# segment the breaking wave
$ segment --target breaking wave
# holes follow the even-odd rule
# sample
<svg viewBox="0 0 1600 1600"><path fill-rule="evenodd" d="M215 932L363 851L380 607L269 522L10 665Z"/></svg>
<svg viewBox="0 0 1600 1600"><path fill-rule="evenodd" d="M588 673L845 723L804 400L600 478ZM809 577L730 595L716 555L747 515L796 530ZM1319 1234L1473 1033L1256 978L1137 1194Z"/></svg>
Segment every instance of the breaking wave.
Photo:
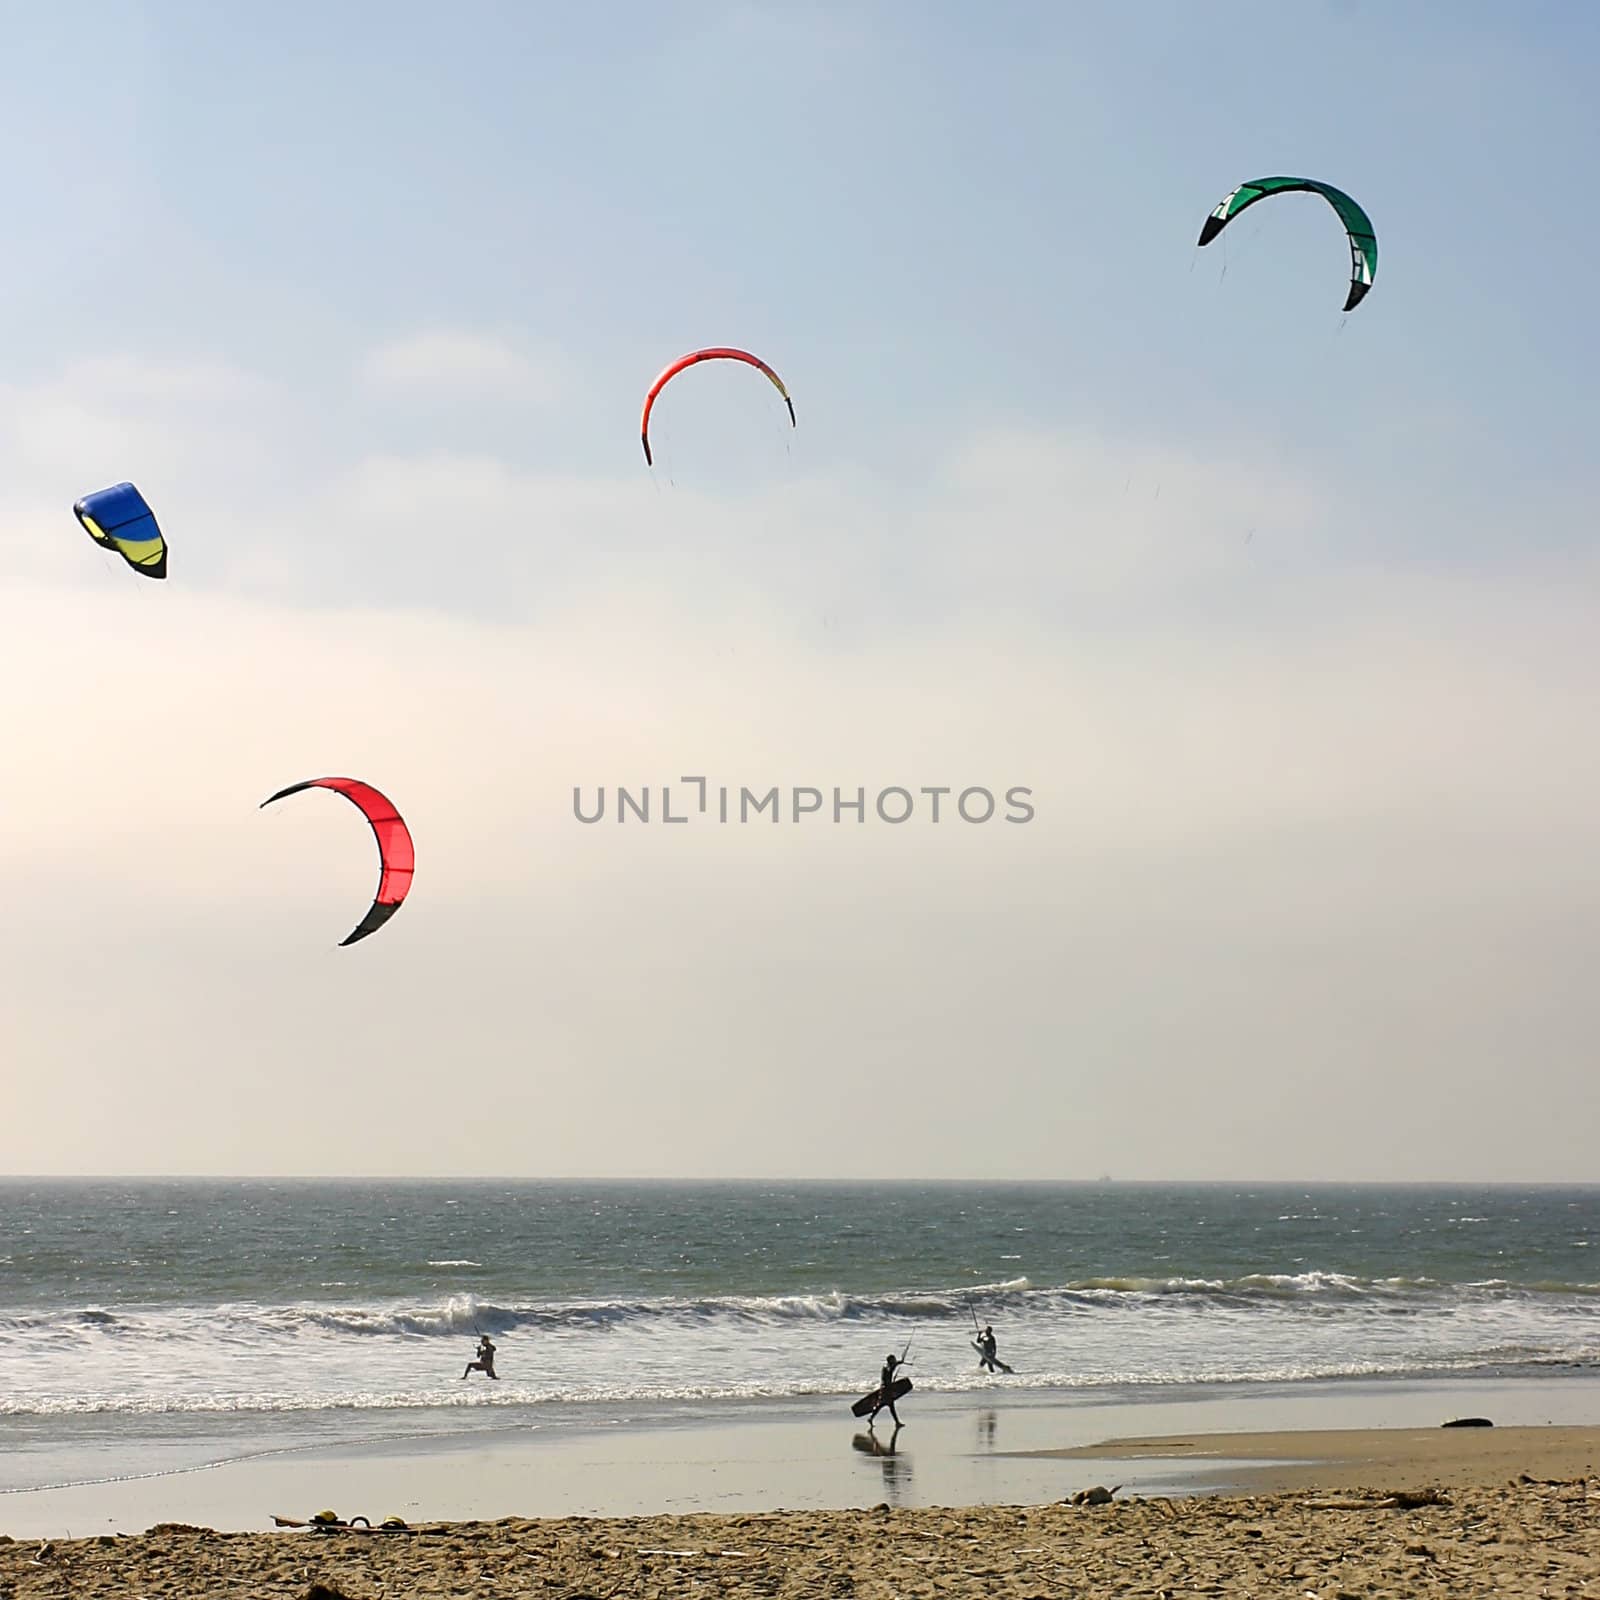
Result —
<svg viewBox="0 0 1600 1600"><path fill-rule="evenodd" d="M1041 1289L1024 1277L960 1288L859 1295L836 1290L808 1294L570 1300L540 1304L501 1301L463 1294L428 1303L262 1305L246 1302L200 1307L129 1308L114 1314L96 1306L0 1314L0 1346L45 1335L78 1339L239 1341L370 1338L453 1339L484 1333L606 1334L625 1330L753 1330L795 1324L840 1325L969 1323L977 1304L987 1317L1120 1316L1188 1310L1273 1316L1368 1311L1422 1314L1505 1304L1592 1309L1600 1284L1495 1279L1451 1285L1428 1278L1365 1279L1332 1272L1310 1271L1296 1274L1256 1273L1228 1279L1131 1277L1089 1278Z"/></svg>

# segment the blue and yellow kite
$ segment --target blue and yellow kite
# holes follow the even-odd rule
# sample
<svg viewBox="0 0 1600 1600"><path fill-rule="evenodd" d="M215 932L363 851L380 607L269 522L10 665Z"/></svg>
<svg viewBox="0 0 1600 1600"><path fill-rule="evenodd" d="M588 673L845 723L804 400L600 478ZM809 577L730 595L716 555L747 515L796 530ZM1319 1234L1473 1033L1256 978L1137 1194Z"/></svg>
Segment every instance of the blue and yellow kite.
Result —
<svg viewBox="0 0 1600 1600"><path fill-rule="evenodd" d="M165 579L167 566L167 546L151 509L140 492L130 483L122 483L82 497L73 507L75 515L95 542L120 554L135 571L155 579Z"/></svg>

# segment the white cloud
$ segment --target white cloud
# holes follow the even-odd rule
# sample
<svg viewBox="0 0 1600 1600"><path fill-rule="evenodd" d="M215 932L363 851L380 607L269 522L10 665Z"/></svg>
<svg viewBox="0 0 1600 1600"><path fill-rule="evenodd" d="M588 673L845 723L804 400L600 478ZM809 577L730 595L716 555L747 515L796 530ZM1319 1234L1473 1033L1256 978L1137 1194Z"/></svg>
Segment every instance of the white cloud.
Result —
<svg viewBox="0 0 1600 1600"><path fill-rule="evenodd" d="M593 478L528 466L509 455L412 440L405 419L364 413L359 428L274 386L225 368L149 366L122 359L0 396L0 419L12 432L0 547L18 573L56 574L10 530L94 486L131 476L153 500L187 580L310 602L433 607L460 615L551 618L553 609L617 588L658 594L678 612L708 616L772 604L785 614L884 634L980 615L1106 626L1146 613L1262 593L1261 574L1338 563L1342 535L1332 498L1304 471L1232 453L1036 429L992 430L929 452L923 481L892 483L850 466L759 474L732 490L702 467L693 487L635 469ZM540 372L508 348L471 336L440 333L377 351L367 373L395 375L396 392L427 394L429 373L454 373L462 385L544 382Z"/></svg>
<svg viewBox="0 0 1600 1600"><path fill-rule="evenodd" d="M469 1171L1561 1176L1586 1171L1577 1123L1556 1109L1584 1093L1598 1002L1577 975L1597 952L1600 752L1585 737L1596 668L1587 564L1488 575L1369 572L1343 560L1317 485L1295 469L1110 439L995 431L932 457L926 483L897 486L838 471L730 493L536 472L494 455L391 449L311 467L287 449L294 411L279 392L221 372L156 369L4 397L33 466L4 488L0 626L10 678L0 732L14 778L0 794L1 954L15 1001L0 1018L0 1054L19 1113L0 1122L0 1168ZM580 826L571 788L677 785L686 773L738 787L1031 786L1039 814L1028 826ZM156 586L84 569L65 491L76 391L98 397L83 438L129 413L171 471L175 579ZM370 778L401 804L419 840L414 899L376 940L338 952L376 880L370 837L333 796L255 808L280 785L328 772ZM231 1118L210 1088L218 1075L312 1093L329 1076L393 1109L357 1152L324 1127ZM863 1148L854 1134L864 1074L916 1082L895 1147ZM246 426L284 480L279 504L238 493L230 430ZM465 1066L500 1113L440 1134L438 1081ZM1526 1091L1508 1112L1488 1092L1513 1067ZM623 1097L632 1115L601 1125L593 1103Z"/></svg>
<svg viewBox="0 0 1600 1600"><path fill-rule="evenodd" d="M942 564L949 580L969 593L1027 573L1027 587L1036 594L1042 582L1059 584L1064 595L1104 594L1131 588L1170 590L1197 579L1247 572L1254 535L1276 551L1301 548L1319 527L1319 499L1310 480L1286 468L1236 455L1202 456L1169 446L1037 429L982 433L954 452L945 475L947 494L938 505L934 559Z"/></svg>
<svg viewBox="0 0 1600 1600"><path fill-rule="evenodd" d="M476 392L500 396L513 395L525 403L550 404L559 396L561 363L547 353L536 361L507 341L468 331L440 329L420 332L388 342L369 352L361 367L364 382L382 390Z"/></svg>
<svg viewBox="0 0 1600 1600"><path fill-rule="evenodd" d="M272 385L242 369L222 363L146 361L125 355L73 362L55 379L29 387L0 387L0 436L14 481L65 476L85 489L128 478L177 480L193 472L256 470L272 450L266 434L283 425L281 398Z"/></svg>
<svg viewBox="0 0 1600 1600"><path fill-rule="evenodd" d="M19 680L0 725L17 777L0 800L0 867L10 888L0 947L14 995L0 1043L23 1112L0 1129L0 1167L308 1170L910 1172L1576 1176L1586 1155L1556 1109L1584 1087L1596 1004L1570 974L1595 948L1598 755L1583 735L1597 650L1579 595L1555 576L1514 588L1373 578L1351 588L1314 630L1187 626L1099 637L968 621L848 648L801 634L773 603L716 622L653 593L586 594L548 627L497 627L411 612L301 612L169 589L144 606L124 595L13 586L0 599L0 629ZM1027 826L581 826L570 815L572 785L676 785L687 772L734 785L1030 784L1039 813ZM414 899L376 940L338 952L376 881L370 837L352 810L326 795L255 809L279 785L333 771L371 778L400 802L419 841ZM401 1107L357 1149L301 1122L221 1126L210 1085L218 1075L295 1094L327 1083ZM864 1073L913 1083L895 1146L863 1149L852 1133ZM498 1115L441 1138L435 1106L456 1069L467 1069ZM1513 1064L1525 1091L1514 1112L1491 1111L1484 1095ZM621 1096L631 1116L597 1125L592 1104Z"/></svg>

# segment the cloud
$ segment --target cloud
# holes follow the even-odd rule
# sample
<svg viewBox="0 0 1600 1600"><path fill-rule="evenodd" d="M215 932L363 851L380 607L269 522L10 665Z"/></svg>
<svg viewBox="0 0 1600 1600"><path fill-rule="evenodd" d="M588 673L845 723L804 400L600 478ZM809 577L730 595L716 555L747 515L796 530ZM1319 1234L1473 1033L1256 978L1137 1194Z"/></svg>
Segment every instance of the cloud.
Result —
<svg viewBox="0 0 1600 1600"><path fill-rule="evenodd" d="M531 465L484 446L468 404L540 403L554 393L560 358L532 360L503 342L467 332L432 332L372 351L361 372L368 389L450 411L460 443L414 434L414 418L308 400L252 374L219 364L142 361L126 354L72 366L44 384L0 390L0 463L7 467L1 509L14 570L43 575L15 531L38 540L34 518L102 483L135 478L167 522L176 573L213 588L243 583L284 598L438 608L500 619L548 606L554 594L642 584L672 592L677 604L765 597L788 607L899 620L983 607L1051 616L1099 597L1165 593L1247 571L1249 537L1278 552L1315 550L1330 530L1318 485L1306 472L1220 451L1201 456L1174 446L1063 430L995 429L931 448L921 481L886 482L865 462L800 470L781 455L753 476L731 461L727 481L702 464L693 477L591 476ZM715 431L695 445L715 450Z"/></svg>
<svg viewBox="0 0 1600 1600"><path fill-rule="evenodd" d="M70 581L75 575L89 587L132 580L116 557L94 550L72 516L71 505L85 493L123 481L135 481L156 511L172 551L173 581L215 583L233 554L281 526L276 517L290 492L285 464L297 460L301 418L290 396L261 376L225 363L149 360L112 355L68 364L57 376L32 386L0 386L0 569L12 576Z"/></svg>
<svg viewBox="0 0 1600 1600"><path fill-rule="evenodd" d="M273 453L267 434L285 424L276 387L251 372L222 362L141 360L125 353L72 362L56 377L36 385L0 387L0 435L15 478L65 476L97 488L117 476L177 480L196 471L213 471L224 462L232 473L256 468Z"/></svg>
<svg viewBox="0 0 1600 1600"><path fill-rule="evenodd" d="M703 460L718 438L697 436L694 477L621 469L613 476L534 466L516 456L514 428L498 450L486 447L496 430L472 426L470 396L495 410L495 384L538 388L559 361L536 366L506 345L475 335L441 332L374 351L365 375L393 392L447 406L457 439L384 408L304 403L279 386L227 367L142 363L127 356L69 370L45 384L0 392L6 474L0 493L0 558L15 575L66 577L78 552L60 518L84 489L133 476L157 507L185 583L317 606L424 607L494 621L553 618L606 592L653 594L674 612L707 620L772 608L806 625L871 635L914 633L976 616L1104 631L1203 609L1236 614L1253 606L1305 603L1292 584L1351 568L1356 560L1333 493L1304 462L1259 460L1246 446L1195 448L1068 427L991 429L931 445L918 478L888 479L863 460L801 468L782 454L756 475L731 464L727 482ZM1382 531L1370 518L1368 550Z"/></svg>
<svg viewBox="0 0 1600 1600"><path fill-rule="evenodd" d="M1586 685L1597 671L1588 558L1527 555L1514 571L1372 570L1347 556L1316 478L1298 464L1064 430L989 430L930 455L923 481L890 483L848 463L734 491L534 470L501 453L384 446L295 454L298 413L279 390L223 370L131 366L5 396L28 470L4 488L0 627L13 677L0 724L14 779L0 796L1 954L16 1001L0 1022L15 1116L0 1125L0 1167L65 1170L713 1172L1547 1177L1586 1170L1575 1122L1555 1109L1586 1091L1600 874ZM1031 787L1030 823L579 824L571 791L675 786L682 813L689 773L735 788ZM77 435L110 449L124 413L167 471L175 579L161 587L108 577L53 498ZM328 773L369 778L401 805L419 842L414 898L377 940L335 951L370 899L376 868L361 820L330 796L256 810L281 785ZM357 1152L327 1128L236 1118L210 1090L219 1072L237 1085L386 1097L393 1115ZM892 1147L861 1147L859 1097L868 1076L915 1085ZM498 1114L440 1134L438 1076L462 1064ZM230 437L241 428L282 483L243 495ZM1524 1091L1509 1111L1490 1102L1511 1069ZM601 1122L593 1105L627 1100L630 1118Z"/></svg>
<svg viewBox="0 0 1600 1600"><path fill-rule="evenodd" d="M722 492L668 481L593 477L524 468L498 455L434 449L366 457L322 484L301 518L305 527L337 527L337 541L318 539L307 574L322 592L363 593L376 603L424 604L497 619L541 615L597 592L655 592L679 612L709 618L772 607L792 617L913 631L979 612L1056 620L1075 612L1096 626L1152 603L1166 607L1224 584L1248 586L1260 566L1315 560L1327 531L1313 485L1285 470L1255 472L1236 460L1198 460L1180 452L1030 433L986 435L959 448L920 485L892 486L858 470L818 471Z"/></svg>
<svg viewBox="0 0 1600 1600"><path fill-rule="evenodd" d="M0 1130L0 1167L121 1170L966 1173L1060 1175L1577 1175L1587 1155L1557 1109L1583 1089L1596 1008L1576 973L1596 952L1599 754L1583 736L1597 648L1571 572L1510 585L1376 576L1350 581L1314 627L1191 621L1145 633L1073 634L970 614L914 637L841 642L797 628L777 600L717 622L655 590L584 591L548 625L490 624L425 612L296 608L171 589L135 606L127 595L14 584L0 600L0 627L19 676L0 728L18 775L0 802L0 866L10 887L0 947L14 995L0 1043L20 1112ZM578 824L571 789L678 786L686 773L753 788L1028 784L1038 815L1028 824ZM277 786L331 771L377 781L404 809L419 843L417 890L380 938L335 951L370 899L377 868L360 818L330 796L256 811ZM223 1078L289 1095L324 1092L332 1072L343 1092L400 1107L357 1151L323 1127L228 1119L204 1086ZM899 1138L880 1150L855 1138L864 1076L905 1084ZM440 1073L462 1065L497 1115L439 1133ZM1524 1093L1503 1116L1484 1110L1513 1064ZM630 1116L597 1123L593 1105L623 1099Z"/></svg>
<svg viewBox="0 0 1600 1600"><path fill-rule="evenodd" d="M1223 452L1205 455L1170 445L1062 430L986 430L955 449L943 475L934 555L948 582L967 593L997 590L997 581L1028 574L1028 587L1036 593L1040 582L1055 583L1065 597L1102 596L1134 588L1167 591L1224 574L1235 578L1249 570L1247 546L1259 532L1265 547L1302 549L1321 527L1315 481L1287 466ZM960 536L981 529L982 539Z"/></svg>
<svg viewBox="0 0 1600 1600"><path fill-rule="evenodd" d="M520 402L547 405L557 400L561 386L561 363L548 353L537 362L508 342L472 331L439 329L416 333L387 342L370 351L360 366L364 383L379 390L454 397L463 392L516 397Z"/></svg>

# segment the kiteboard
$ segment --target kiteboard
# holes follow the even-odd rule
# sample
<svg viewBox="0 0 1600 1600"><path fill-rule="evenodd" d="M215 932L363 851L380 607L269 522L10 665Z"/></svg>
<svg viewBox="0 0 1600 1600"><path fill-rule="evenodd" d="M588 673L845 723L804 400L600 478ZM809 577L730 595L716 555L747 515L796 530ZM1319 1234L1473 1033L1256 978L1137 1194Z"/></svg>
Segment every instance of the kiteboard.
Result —
<svg viewBox="0 0 1600 1600"><path fill-rule="evenodd" d="M880 1395L882 1391L880 1385L852 1405L852 1415L858 1418L865 1416L880 1404ZM912 1381L908 1377L894 1380L889 1389L887 1397L881 1404L893 1404L913 1389Z"/></svg>

